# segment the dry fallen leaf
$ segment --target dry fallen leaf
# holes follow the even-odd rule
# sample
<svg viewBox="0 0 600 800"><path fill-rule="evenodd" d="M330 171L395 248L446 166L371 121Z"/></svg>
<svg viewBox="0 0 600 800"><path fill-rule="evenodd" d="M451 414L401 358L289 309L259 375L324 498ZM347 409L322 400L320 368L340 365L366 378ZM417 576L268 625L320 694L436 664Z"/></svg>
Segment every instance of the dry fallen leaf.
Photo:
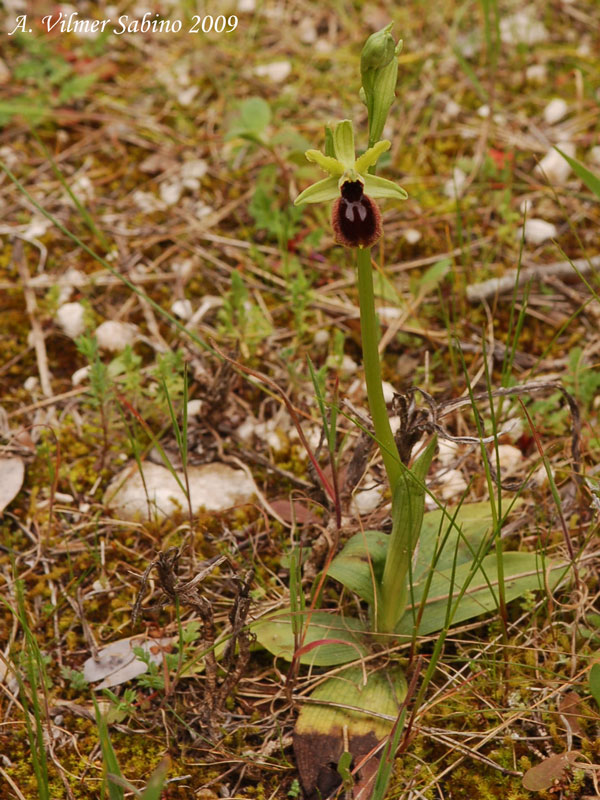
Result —
<svg viewBox="0 0 600 800"><path fill-rule="evenodd" d="M23 483L25 472L24 462L19 457L4 457L0 459L0 514L9 505L19 492Z"/></svg>
<svg viewBox="0 0 600 800"><path fill-rule="evenodd" d="M540 763L528 770L523 777L523 787L529 791L545 791L553 786L554 782L562 779L564 773L567 767L576 760L579 755L579 751L568 751L561 754L551 756L545 759Z"/></svg>

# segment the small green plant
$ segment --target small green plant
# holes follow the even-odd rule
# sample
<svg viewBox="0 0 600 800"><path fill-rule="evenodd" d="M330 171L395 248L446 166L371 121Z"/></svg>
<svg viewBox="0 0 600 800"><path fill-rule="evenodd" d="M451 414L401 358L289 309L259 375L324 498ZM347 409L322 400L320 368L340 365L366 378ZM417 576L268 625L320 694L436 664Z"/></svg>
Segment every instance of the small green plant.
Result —
<svg viewBox="0 0 600 800"><path fill-rule="evenodd" d="M273 329L272 325L259 304L253 301L241 275L239 271L234 270L231 275L231 289L224 298L223 306L218 315L221 326L221 333L235 340L243 354L246 358L252 354L264 339L272 333Z"/></svg>

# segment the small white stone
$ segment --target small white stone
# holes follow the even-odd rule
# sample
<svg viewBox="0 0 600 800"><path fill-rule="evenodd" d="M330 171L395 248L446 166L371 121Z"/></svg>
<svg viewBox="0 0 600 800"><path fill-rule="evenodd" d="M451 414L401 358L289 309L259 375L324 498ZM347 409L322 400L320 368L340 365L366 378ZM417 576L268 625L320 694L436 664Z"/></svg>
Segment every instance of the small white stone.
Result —
<svg viewBox="0 0 600 800"><path fill-rule="evenodd" d="M85 308L80 302L70 302L62 305L57 309L55 317L57 323L68 337L74 339L83 334L85 330Z"/></svg>
<svg viewBox="0 0 600 800"><path fill-rule="evenodd" d="M534 64L526 68L526 77L528 82L538 84L542 84L546 82L547 78L547 69L545 64Z"/></svg>
<svg viewBox="0 0 600 800"><path fill-rule="evenodd" d="M195 205L194 209L194 213L197 219L202 219L208 216L213 213L213 208L202 201L198 201Z"/></svg>
<svg viewBox="0 0 600 800"><path fill-rule="evenodd" d="M105 502L119 518L131 520L138 518L144 519L165 518L178 511L186 512L188 501L178 482L167 468L147 461L143 466L144 481L136 465L130 465L120 472L109 485L104 498ZM237 470L227 465L217 462L198 466L189 466L187 471L192 514L203 508L207 511L219 511L250 502L256 491L254 483L243 470ZM177 475L182 485L186 486L186 477L178 471Z"/></svg>
<svg viewBox="0 0 600 800"><path fill-rule="evenodd" d="M174 316L184 320L188 320L192 316L193 310L192 305L189 299L185 298L185 299L176 300L171 306L171 310Z"/></svg>
<svg viewBox="0 0 600 800"><path fill-rule="evenodd" d="M452 99L447 101L442 113L447 117L452 119L457 117L462 111L461 106Z"/></svg>
<svg viewBox="0 0 600 800"><path fill-rule="evenodd" d="M192 159L184 162L182 168L182 174L184 178L191 178L200 179L206 175L208 169L208 165L206 161L202 159Z"/></svg>
<svg viewBox="0 0 600 800"><path fill-rule="evenodd" d="M137 332L135 326L120 321L108 320L100 324L95 332L96 339L100 348L113 352L118 352L123 350L128 345L132 345L135 341L137 337Z"/></svg>
<svg viewBox="0 0 600 800"><path fill-rule="evenodd" d="M259 77L265 77L276 83L280 83L286 80L290 74L292 69L290 61L285 60L281 60L279 61L274 61L270 63L257 66L254 70L254 74Z"/></svg>
<svg viewBox="0 0 600 800"><path fill-rule="evenodd" d="M393 400L396 392L392 384L386 381L382 381L382 386L384 398L386 404L390 404ZM366 384L365 386L365 392L366 390Z"/></svg>
<svg viewBox="0 0 600 800"><path fill-rule="evenodd" d="M25 240L32 240L43 236L52 225L52 223L46 218L42 216L33 216L29 224L22 235Z"/></svg>
<svg viewBox="0 0 600 800"><path fill-rule="evenodd" d="M519 207L521 214L525 215L525 214L529 215L533 207L533 202L529 199L523 199L520 204Z"/></svg>
<svg viewBox="0 0 600 800"><path fill-rule="evenodd" d="M490 115L490 110L491 112L489 105L485 104L477 108L477 112L478 116L484 119L489 117Z"/></svg>
<svg viewBox="0 0 600 800"><path fill-rule="evenodd" d="M544 109L543 113L543 117L546 123L552 125L564 118L568 112L568 106L565 100L561 98L553 98Z"/></svg>
<svg viewBox="0 0 600 800"><path fill-rule="evenodd" d="M500 21L500 35L503 43L516 45L520 43L530 45L546 41L550 38L548 32L543 23L534 17L529 9L523 11L519 11L512 15L502 17Z"/></svg>
<svg viewBox="0 0 600 800"><path fill-rule="evenodd" d="M542 243L547 240L556 237L557 233L557 229L555 225L539 218L527 218L525 225L525 232L524 237L526 242L537 245ZM516 230L516 240L520 242L523 237L523 228L521 227Z"/></svg>
<svg viewBox="0 0 600 800"><path fill-rule="evenodd" d="M552 148L547 153L534 169L534 173L550 183L552 185L563 185L567 180L572 172L571 167L567 161L556 149ZM560 142L556 145L569 157L574 158L576 153L576 149L574 144L570 142Z"/></svg>
<svg viewBox="0 0 600 800"><path fill-rule="evenodd" d="M446 196L452 199L456 199L461 196L462 192L467 176L461 168L455 166L452 178L446 181L443 188L443 191Z"/></svg>
<svg viewBox="0 0 600 800"><path fill-rule="evenodd" d="M308 16L304 16L297 28L297 35L300 41L304 44L314 44L317 40L318 37L316 28L312 19Z"/></svg>
<svg viewBox="0 0 600 800"><path fill-rule="evenodd" d="M590 157L591 159L596 165L600 165L600 145L599 145L592 147L590 151Z"/></svg>
<svg viewBox="0 0 600 800"><path fill-rule="evenodd" d="M202 410L203 404L202 400L198 399L193 399L188 402L187 407L187 412L188 418L194 417L199 415Z"/></svg>
<svg viewBox="0 0 600 800"><path fill-rule="evenodd" d="M410 228L404 230L402 234L407 243L412 245L417 243L422 237L421 231L414 229Z"/></svg>
<svg viewBox="0 0 600 800"><path fill-rule="evenodd" d="M453 463L455 463L457 459L458 447L458 443L448 440L440 440L438 446L437 460L439 461L442 466L446 467Z"/></svg>
<svg viewBox="0 0 600 800"><path fill-rule="evenodd" d="M73 386L77 386L87 380L89 373L91 368L89 364L79 369L74 372L71 377L71 381Z"/></svg>
<svg viewBox="0 0 600 800"><path fill-rule="evenodd" d="M384 490L382 485L372 483L364 488L360 488L353 494L350 506L352 512L356 515L364 515L372 512L378 507L382 499Z"/></svg>
<svg viewBox="0 0 600 800"><path fill-rule="evenodd" d="M535 486L542 487L548 483L548 472L545 465L543 463L532 475L530 480ZM554 471L550 466L550 473L554 478Z"/></svg>
<svg viewBox="0 0 600 800"><path fill-rule="evenodd" d="M160 197L164 204L168 206L173 206L180 200L183 190L183 186L180 180L162 183L160 187Z"/></svg>
<svg viewBox="0 0 600 800"><path fill-rule="evenodd" d="M141 190L135 190L132 195L132 199L135 205L144 213L152 213L156 211L164 209L164 204L152 193Z"/></svg>
<svg viewBox="0 0 600 800"><path fill-rule="evenodd" d="M237 428L236 433L237 437L244 443L249 444L252 442L255 430L256 424L257 424L255 419L249 417Z"/></svg>
<svg viewBox="0 0 600 800"><path fill-rule="evenodd" d="M323 328L316 331L313 337L313 341L316 346L323 346L329 343L330 338L330 334L328 330Z"/></svg>
<svg viewBox="0 0 600 800"><path fill-rule="evenodd" d="M77 199L83 202L89 202L95 198L95 191L94 186L90 178L84 174L78 174L72 183L70 188ZM70 196L69 197L69 202L72 203Z"/></svg>
<svg viewBox="0 0 600 800"><path fill-rule="evenodd" d="M190 278L192 274L194 266L194 263L192 259L185 259L180 261L175 261L171 263L171 267L172 272L180 276L184 281Z"/></svg>
<svg viewBox="0 0 600 800"><path fill-rule="evenodd" d="M463 495L467 488L467 484L461 472L455 469L451 469L446 471L440 479L441 493L443 499L447 501L454 499Z"/></svg>
<svg viewBox="0 0 600 800"><path fill-rule="evenodd" d="M523 461L523 455L520 449L510 444L502 444L498 446L498 456L501 472L509 476L515 474L519 469ZM495 462L495 451L491 451L490 457L493 465Z"/></svg>
<svg viewBox="0 0 600 800"><path fill-rule="evenodd" d="M237 7L237 11L240 13L251 13L255 11L256 4L255 0L238 0Z"/></svg>
<svg viewBox="0 0 600 800"><path fill-rule="evenodd" d="M30 376L25 380L23 385L26 391L32 393L36 391L40 382L36 376Z"/></svg>
<svg viewBox="0 0 600 800"><path fill-rule="evenodd" d="M199 91L199 86L190 86L185 88L184 88L177 92L176 98L179 104L184 107L191 105Z"/></svg>
<svg viewBox="0 0 600 800"><path fill-rule="evenodd" d="M357 363L348 355L344 353L341 364L339 368L341 373L348 375L352 374L357 371L358 367Z"/></svg>

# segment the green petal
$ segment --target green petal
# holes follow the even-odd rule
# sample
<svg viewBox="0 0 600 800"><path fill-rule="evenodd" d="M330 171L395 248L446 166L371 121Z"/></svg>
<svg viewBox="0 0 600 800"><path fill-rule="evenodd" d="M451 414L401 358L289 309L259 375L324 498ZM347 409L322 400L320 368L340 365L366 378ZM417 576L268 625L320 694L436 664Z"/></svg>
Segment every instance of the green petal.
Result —
<svg viewBox="0 0 600 800"><path fill-rule="evenodd" d="M364 193L373 198L389 198L406 200L409 195L403 188L391 181L380 177L367 174L364 177Z"/></svg>
<svg viewBox="0 0 600 800"><path fill-rule="evenodd" d="M345 169L351 169L354 167L355 157L354 138L352 122L349 120L344 120L335 125L334 136L334 146L336 158L344 165Z"/></svg>
<svg viewBox="0 0 600 800"><path fill-rule="evenodd" d="M376 163L381 155L390 148L391 144L388 140L381 140L368 150L356 160L355 169L360 173L366 173L368 169Z"/></svg>
<svg viewBox="0 0 600 800"><path fill-rule="evenodd" d="M339 176L343 174L344 170L344 165L336 159L325 155L321 152L317 150L312 149L305 152L305 155L308 160L316 164L331 175L334 176Z"/></svg>
<svg viewBox="0 0 600 800"><path fill-rule="evenodd" d="M293 205L298 205L304 203L313 203L326 202L339 197L339 191L337 178L329 177L306 188L295 200Z"/></svg>

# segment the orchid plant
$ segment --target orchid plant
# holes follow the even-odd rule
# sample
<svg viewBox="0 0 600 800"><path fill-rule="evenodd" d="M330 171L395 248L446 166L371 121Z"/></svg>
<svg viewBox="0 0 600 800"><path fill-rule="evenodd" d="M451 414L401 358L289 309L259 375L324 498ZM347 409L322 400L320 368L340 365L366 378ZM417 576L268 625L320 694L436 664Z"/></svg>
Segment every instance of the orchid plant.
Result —
<svg viewBox="0 0 600 800"><path fill-rule="evenodd" d="M376 162L392 143L380 139L395 93L400 46L395 43L388 26L368 39L361 55L362 98L368 109L369 148L357 158L353 124L348 118L327 129L325 153L309 148L305 157L329 174L300 193L295 204L333 202L332 225L336 242L356 252L364 372L374 434L388 478L392 501L392 532L362 531L352 537L328 567L328 575L358 595L369 607L369 621L306 607L292 597L291 609L259 620L252 626L259 643L276 655L295 662L327 667L363 659L378 646L444 630L451 624L499 609L499 598L506 602L533 589L554 586L564 565L546 563L541 571L536 553L501 553L502 561L487 552L501 525L487 503L475 503L452 510L441 508L425 514L425 479L437 445L434 436L411 467L402 462L391 426L383 393L371 248L383 235L381 214L375 199L405 200L408 194L395 182L375 175ZM333 762L343 778L348 773L339 767L349 751L356 764L392 730L392 723L406 695L406 682L399 665L387 670L385 679L377 668L368 674L364 666L349 667L320 684L313 696L314 704L303 706L296 727L294 744L303 786L308 796L325 796ZM355 771L363 781L368 773L357 766ZM343 704L344 708L330 708L322 703Z"/></svg>

